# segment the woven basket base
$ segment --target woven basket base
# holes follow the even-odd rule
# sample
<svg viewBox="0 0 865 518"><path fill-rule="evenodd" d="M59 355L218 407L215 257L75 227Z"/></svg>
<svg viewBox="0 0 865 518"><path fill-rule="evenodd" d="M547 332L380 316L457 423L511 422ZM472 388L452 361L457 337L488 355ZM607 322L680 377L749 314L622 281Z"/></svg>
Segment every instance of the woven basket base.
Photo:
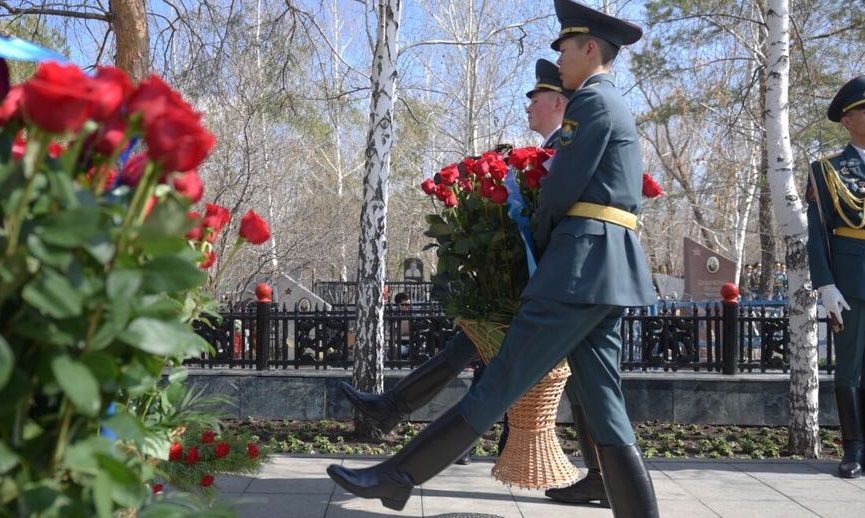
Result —
<svg viewBox="0 0 865 518"><path fill-rule="evenodd" d="M563 452L555 432L557 412L566 381L570 374L567 362L563 360L508 409L509 436L503 451L492 469L492 476L505 484L531 489L569 486L579 478L580 473ZM493 322L456 319L457 323L474 343L481 358L486 364L496 355L509 325Z"/></svg>
<svg viewBox="0 0 865 518"><path fill-rule="evenodd" d="M570 369L565 365L553 370L508 409L509 435L504 449L491 471L493 477L506 484L531 489L571 486L580 476L578 468L572 464L563 451L556 435L556 416L559 403Z"/></svg>

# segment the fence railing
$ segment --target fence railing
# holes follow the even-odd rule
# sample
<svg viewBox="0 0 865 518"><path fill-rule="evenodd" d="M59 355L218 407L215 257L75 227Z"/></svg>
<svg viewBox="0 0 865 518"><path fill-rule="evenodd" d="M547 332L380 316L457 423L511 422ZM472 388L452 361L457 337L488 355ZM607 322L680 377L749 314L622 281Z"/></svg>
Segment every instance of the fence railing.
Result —
<svg viewBox="0 0 865 518"><path fill-rule="evenodd" d="M623 371L688 371L732 374L744 372L787 372L789 368L789 328L786 305L780 304L748 305L735 302L697 303L662 303L658 305L626 309L621 322L623 350L621 367ZM257 369L313 367L319 369L351 367L356 342L354 305L331 310L287 308L268 302L258 302L243 308L227 311L215 322L198 322L195 330L213 346L213 353L185 361L189 365L216 368L240 368ZM456 331L451 320L435 304L419 304L409 314L392 305L385 306L385 368L413 368L443 349L448 339ZM821 372L830 373L835 369L831 334L825 318L820 320L818 328L818 359Z"/></svg>

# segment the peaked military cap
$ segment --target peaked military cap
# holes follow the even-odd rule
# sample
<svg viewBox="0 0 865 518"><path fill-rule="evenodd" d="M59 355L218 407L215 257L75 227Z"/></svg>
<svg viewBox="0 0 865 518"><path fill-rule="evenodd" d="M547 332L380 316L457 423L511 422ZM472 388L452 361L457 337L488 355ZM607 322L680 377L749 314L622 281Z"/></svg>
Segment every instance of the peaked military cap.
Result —
<svg viewBox="0 0 865 518"><path fill-rule="evenodd" d="M833 122L839 122L845 113L853 108L865 105L865 76L859 76L852 79L842 86L833 99L828 109L827 114L828 119Z"/></svg>
<svg viewBox="0 0 865 518"><path fill-rule="evenodd" d="M562 26L558 37L550 46L558 52L561 41L565 38L579 34L588 34L605 40L618 47L635 43L642 37L642 29L638 26L629 22L613 17L572 0L554 0L556 14Z"/></svg>
<svg viewBox="0 0 865 518"><path fill-rule="evenodd" d="M541 58L536 61L535 71L536 75L536 84L532 90L526 92L526 96L530 98L538 91L552 91L557 92L569 97L573 94L573 90L564 88L560 75L559 67L554 63L546 59Z"/></svg>

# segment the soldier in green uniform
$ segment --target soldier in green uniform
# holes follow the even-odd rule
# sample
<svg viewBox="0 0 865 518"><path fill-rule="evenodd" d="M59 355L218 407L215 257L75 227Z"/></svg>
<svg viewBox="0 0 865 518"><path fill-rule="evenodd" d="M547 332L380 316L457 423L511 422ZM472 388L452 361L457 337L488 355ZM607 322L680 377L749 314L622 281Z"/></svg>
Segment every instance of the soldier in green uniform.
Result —
<svg viewBox="0 0 865 518"><path fill-rule="evenodd" d="M373 421L382 432L387 433L412 412L424 406L443 389L470 363L480 359L475 346L463 331L457 331L441 352L411 372L383 394L364 393L357 390L348 382L340 382L339 387L353 406ZM565 107L573 91L563 88L558 65L542 58L536 61L535 68L536 84L526 95L529 100L526 111L530 129L544 137L543 147L556 147ZM602 483L593 495L596 500L605 500ZM458 462L464 464L470 462L470 456L467 452ZM500 451L504 444L504 436L500 443Z"/></svg>
<svg viewBox="0 0 865 518"><path fill-rule="evenodd" d="M828 107L828 119L841 124L849 133L850 141L841 154L813 162L811 166L806 197L808 204L807 214L809 234L808 249L811 278L833 323L836 352L834 391L843 443L844 455L838 467L839 477L858 478L865 463L865 389L862 384L865 367L865 218L865 120L865 75L849 80L837 93Z"/></svg>
<svg viewBox="0 0 865 518"><path fill-rule="evenodd" d="M640 40L641 28L569 0L554 0L562 31L551 46L561 53L559 63L564 87L577 89L568 104L559 138L559 149L541 186L535 236L541 260L522 295L521 306L511 323L498 354L489 362L481 379L458 404L439 417L390 459L367 469L352 469L334 464L327 469L329 476L345 489L364 498L379 498L386 507L402 510L415 485L423 484L442 470L503 415L506 409L565 357L577 383L577 395L594 438L606 490L614 516L621 518L653 518L659 516L653 485L625 409L618 370L621 352L620 323L624 307L650 304L656 300L646 260L634 230L641 205L643 167L635 121L608 73L620 47Z"/></svg>

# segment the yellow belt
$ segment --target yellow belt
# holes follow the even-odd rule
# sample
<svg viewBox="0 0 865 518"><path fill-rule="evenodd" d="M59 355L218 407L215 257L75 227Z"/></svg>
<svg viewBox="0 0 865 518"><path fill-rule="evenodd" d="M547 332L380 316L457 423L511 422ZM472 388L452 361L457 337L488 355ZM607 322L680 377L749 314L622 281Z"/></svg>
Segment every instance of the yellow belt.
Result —
<svg viewBox="0 0 865 518"><path fill-rule="evenodd" d="M572 216L578 216L601 220L619 225L633 230L636 228L638 219L636 215L627 211L613 207L587 202L576 202L567 210L567 215Z"/></svg>
<svg viewBox="0 0 865 518"><path fill-rule="evenodd" d="M843 226L834 229L834 235L844 237L852 238L856 239L865 240L865 229L859 229Z"/></svg>

